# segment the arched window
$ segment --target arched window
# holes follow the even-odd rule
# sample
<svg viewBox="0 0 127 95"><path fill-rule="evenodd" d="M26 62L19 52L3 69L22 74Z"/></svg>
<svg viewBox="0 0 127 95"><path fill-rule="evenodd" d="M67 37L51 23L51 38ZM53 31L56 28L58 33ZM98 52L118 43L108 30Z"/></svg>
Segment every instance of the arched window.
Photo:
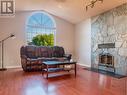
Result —
<svg viewBox="0 0 127 95"><path fill-rule="evenodd" d="M41 45L46 46L53 46L54 44L55 38L54 36L56 31L56 27L54 19L48 14L43 12L37 12L39 13L35 13L31 16L30 17L28 20L27 25L27 43L30 44L41 46Z"/></svg>

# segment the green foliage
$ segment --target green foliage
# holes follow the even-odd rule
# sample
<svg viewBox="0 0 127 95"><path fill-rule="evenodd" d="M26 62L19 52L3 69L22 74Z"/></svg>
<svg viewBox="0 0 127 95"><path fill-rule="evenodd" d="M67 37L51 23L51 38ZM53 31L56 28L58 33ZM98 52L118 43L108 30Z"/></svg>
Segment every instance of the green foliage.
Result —
<svg viewBox="0 0 127 95"><path fill-rule="evenodd" d="M53 46L54 44L54 35L52 34L41 34L39 35L38 35L34 37L33 36L32 43L33 44L39 46Z"/></svg>

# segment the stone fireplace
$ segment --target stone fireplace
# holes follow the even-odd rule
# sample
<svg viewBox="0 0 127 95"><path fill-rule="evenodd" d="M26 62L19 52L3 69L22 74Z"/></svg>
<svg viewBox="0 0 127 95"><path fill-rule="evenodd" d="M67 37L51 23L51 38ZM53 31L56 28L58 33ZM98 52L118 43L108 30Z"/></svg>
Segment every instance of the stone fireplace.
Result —
<svg viewBox="0 0 127 95"><path fill-rule="evenodd" d="M124 4L118 7L106 12L99 15L91 18L91 54L91 66L92 68L104 70L109 71L115 71L116 74L125 75L127 75L127 26L126 28L127 22L127 3Z"/></svg>

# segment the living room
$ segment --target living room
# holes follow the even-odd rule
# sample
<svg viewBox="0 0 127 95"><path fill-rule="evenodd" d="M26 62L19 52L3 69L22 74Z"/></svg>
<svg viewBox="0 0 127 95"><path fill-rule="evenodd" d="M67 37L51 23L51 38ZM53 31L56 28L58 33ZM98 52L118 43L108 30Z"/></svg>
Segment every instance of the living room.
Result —
<svg viewBox="0 0 127 95"><path fill-rule="evenodd" d="M127 95L127 30L127 0L15 0L11 0L12 7L5 5L4 4L8 4L7 0L0 0L1 5L0 20L0 82L0 95L36 95L34 94L41 95L102 95ZM55 72L48 75L48 70L52 68L56 71L58 67L61 72ZM8 10L5 10L2 6L2 1L6 9L10 10L9 12L3 12ZM49 40L42 41L49 37L50 36ZM55 65L50 67L49 65ZM43 58L46 56L48 58ZM12 13L10 11L13 10ZM42 39L40 42L40 38Z"/></svg>

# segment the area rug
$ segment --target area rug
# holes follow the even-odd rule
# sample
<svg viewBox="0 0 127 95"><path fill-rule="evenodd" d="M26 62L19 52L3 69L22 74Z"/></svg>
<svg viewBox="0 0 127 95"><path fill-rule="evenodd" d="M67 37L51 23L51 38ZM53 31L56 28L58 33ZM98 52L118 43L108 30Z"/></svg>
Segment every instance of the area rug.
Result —
<svg viewBox="0 0 127 95"><path fill-rule="evenodd" d="M93 68L84 68L82 69L86 70L98 73L110 76L115 78L119 78L118 79L127 77L127 76L116 74L115 73L102 70L100 70Z"/></svg>

